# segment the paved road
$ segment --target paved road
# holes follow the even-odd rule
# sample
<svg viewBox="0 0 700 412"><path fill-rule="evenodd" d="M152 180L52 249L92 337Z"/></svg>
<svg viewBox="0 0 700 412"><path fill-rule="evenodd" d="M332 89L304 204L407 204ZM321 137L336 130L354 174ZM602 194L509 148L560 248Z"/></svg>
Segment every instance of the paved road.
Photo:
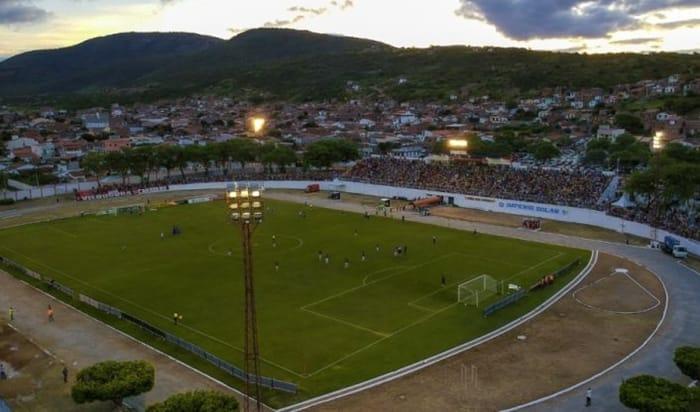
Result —
<svg viewBox="0 0 700 412"><path fill-rule="evenodd" d="M623 379L640 374L647 373L665 377L684 384L691 382L678 371L672 360L674 348L684 345L700 346L700 275L680 264L674 259L658 250L601 241L590 240L543 232L534 232L518 229L455 220L432 216L422 217L407 212L406 219L471 231L475 228L478 232L581 248L592 249L628 258L648 268L660 276L666 286L669 297L668 315L658 333L645 348L620 366L587 385L551 400L525 409L531 411L607 411L628 410L619 402L618 394L619 385ZM314 205L362 213L367 208L359 204L343 203L326 199L313 199ZM301 195L270 192L267 197L290 201L301 202L310 199ZM593 408L584 408L585 391L590 386L593 390Z"/></svg>
<svg viewBox="0 0 700 412"><path fill-rule="evenodd" d="M91 364L109 359L118 360L146 360L156 367L156 380L154 389L145 395L130 399L128 403L140 410L153 403L163 400L172 394L197 389L216 389L231 393L229 389L178 363L130 339L101 323L35 289L0 270L0 308L5 316L8 307L12 305L16 310L15 320L11 323L22 333L66 363L71 371L71 376L75 376L76 371ZM44 314L49 303L55 308L55 322L49 324Z"/></svg>

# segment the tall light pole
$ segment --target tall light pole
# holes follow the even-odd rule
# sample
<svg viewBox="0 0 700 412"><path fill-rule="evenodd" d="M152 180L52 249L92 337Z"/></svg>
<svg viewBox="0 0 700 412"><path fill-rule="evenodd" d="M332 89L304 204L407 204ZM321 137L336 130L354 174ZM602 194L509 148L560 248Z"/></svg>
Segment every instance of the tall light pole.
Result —
<svg viewBox="0 0 700 412"><path fill-rule="evenodd" d="M242 238L245 300L244 319L244 371L245 375L244 412L251 412L251 397L255 398L255 410L262 411L260 391L259 346L258 340L253 271L252 233L258 224L262 222L263 212L262 192L261 188L240 187L235 183L227 187L226 196L227 204L232 221L239 224Z"/></svg>

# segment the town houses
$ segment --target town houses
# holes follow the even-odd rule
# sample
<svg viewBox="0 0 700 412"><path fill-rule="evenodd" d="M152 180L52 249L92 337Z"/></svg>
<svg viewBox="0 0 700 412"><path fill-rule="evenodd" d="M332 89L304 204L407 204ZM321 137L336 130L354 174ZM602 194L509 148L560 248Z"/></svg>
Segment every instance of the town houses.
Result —
<svg viewBox="0 0 700 412"><path fill-rule="evenodd" d="M466 91L457 91L444 101L422 102L398 102L390 99L362 98L359 83L348 82L347 87L358 93L355 98L344 101L312 102L303 103L285 102L256 104L224 96L198 96L151 103L141 103L127 106L116 103L109 106L70 111L59 107L44 107L34 110L20 110L0 105L0 134L3 140L0 155L0 172L19 176L28 169L39 167L57 179L84 178L80 172L80 160L90 152L117 152L127 148L151 145L201 146L241 138L247 135L249 115L259 113L268 119L265 140L280 142L301 153L308 144L321 140L342 138L355 142L364 157L384 155L407 159L419 159L441 154L435 152L436 142L470 134L488 143L504 133L526 136L530 141L567 142L567 148L560 153L566 161L548 160L548 166L580 162L588 140L601 138L614 140L626 133L646 142L657 132L663 133L666 140L695 146L700 134L700 116L697 109L682 113L658 103L673 97L681 99L700 93L700 79L677 75L616 86L609 90L598 88L568 89L563 87L541 90L538 94L520 98L513 96L500 99L486 95L472 96ZM631 113L641 124L639 130L626 129L625 125L615 124L618 113ZM407 78L400 87L415 87Z"/></svg>

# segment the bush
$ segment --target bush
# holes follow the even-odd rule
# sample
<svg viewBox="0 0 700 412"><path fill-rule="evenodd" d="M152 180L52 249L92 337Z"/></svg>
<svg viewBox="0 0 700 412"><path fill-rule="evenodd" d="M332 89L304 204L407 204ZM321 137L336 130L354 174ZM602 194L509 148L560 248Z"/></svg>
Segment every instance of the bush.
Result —
<svg viewBox="0 0 700 412"><path fill-rule="evenodd" d="M15 200L10 198L2 198L4 199L0 199L0 205L11 205L15 203Z"/></svg>
<svg viewBox="0 0 700 412"><path fill-rule="evenodd" d="M235 397L217 392L213 391L193 391L174 395L163 402L149 406L146 412L233 412L239 410L239 404Z"/></svg>
<svg viewBox="0 0 700 412"><path fill-rule="evenodd" d="M695 380L700 380L700 347L690 347L686 346L677 348L674 355L674 361L683 374Z"/></svg>
<svg viewBox="0 0 700 412"><path fill-rule="evenodd" d="M621 385L619 393L620 401L627 407L644 412L689 412L697 409L697 393L682 385L660 378L648 375L640 375L627 380Z"/></svg>
<svg viewBox="0 0 700 412"><path fill-rule="evenodd" d="M155 374L154 367L144 361L136 361L124 362L108 361L93 365L80 371L77 376L77 382L72 388L71 395L74 401L79 404L97 401L113 401L120 406L124 398L138 395L151 390L154 384Z"/></svg>

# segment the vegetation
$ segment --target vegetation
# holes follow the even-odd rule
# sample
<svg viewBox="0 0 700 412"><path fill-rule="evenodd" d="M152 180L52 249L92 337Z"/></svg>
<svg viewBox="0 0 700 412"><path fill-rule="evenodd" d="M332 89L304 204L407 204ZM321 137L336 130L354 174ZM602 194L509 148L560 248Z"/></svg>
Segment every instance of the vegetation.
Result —
<svg viewBox="0 0 700 412"><path fill-rule="evenodd" d="M591 140L587 146L584 161L589 164L603 166L609 168L619 168L623 170L631 170L637 167L646 165L651 157L651 152L647 144L637 141L636 138L628 134L624 134L617 137L614 142L608 139L603 138Z"/></svg>
<svg viewBox="0 0 700 412"><path fill-rule="evenodd" d="M669 380L648 375L641 375L626 380L622 384L619 391L620 401L626 406L633 409L644 412L690 412L696 410L697 402L700 399L695 392L682 385L668 381Z"/></svg>
<svg viewBox="0 0 700 412"><path fill-rule="evenodd" d="M270 143L259 145L248 139L234 139L229 141L201 146L182 147L178 146L143 146L133 149L129 148L109 153L92 152L82 160L81 165L89 175L96 177L99 185L100 179L111 173L122 177L123 183L131 173L139 176L142 182L147 183L151 176L159 178L158 172L164 168L167 178L176 168L185 179L185 168L192 163L195 168L204 170L207 176L212 168L218 168L225 177L229 175L234 163L244 169L249 162L259 161L270 171L275 167L283 173L288 166L297 164L299 160L296 153L291 147L277 143ZM304 156L305 164L310 167L327 168L336 162L344 162L359 159L357 146L345 140L329 139L310 144Z"/></svg>
<svg viewBox="0 0 700 412"><path fill-rule="evenodd" d="M327 139L315 142L308 145L304 154L304 160L306 165L321 168L329 168L333 163L353 161L359 158L359 153L356 145L350 142L342 140L335 140Z"/></svg>
<svg viewBox="0 0 700 412"><path fill-rule="evenodd" d="M76 403L81 404L97 401L111 401L120 406L124 398L138 395L150 391L154 386L155 372L154 367L143 361L131 361L125 362L107 361L93 365L82 370L78 373L75 383L71 391L71 396Z"/></svg>
<svg viewBox="0 0 700 412"><path fill-rule="evenodd" d="M660 378L648 375L640 375L627 380L621 385L619 393L620 401L626 406L644 412L688 412L700 410L700 388L691 388ZM700 375L700 347L678 347L674 355L674 361L684 375L697 380Z"/></svg>
<svg viewBox="0 0 700 412"><path fill-rule="evenodd" d="M516 304L485 319L479 309L456 304L458 283L485 273L525 287L577 259L586 262L590 252L485 235L467 236L459 231L370 215L369 220L357 214L267 200L266 207L270 212L254 234L256 286L263 375L299 384L300 392L296 395L267 391L264 402L277 407L356 383L408 364L480 336L531 310L566 284L562 282L531 294ZM0 230L0 245L12 245L11 250L0 247L1 254L82 293L115 307L194 344L228 362L240 365L243 336L242 300L244 284L240 275L242 256L240 241L226 221L226 207L221 201L211 203L163 208L137 216L86 216ZM158 348L191 363L193 356L160 341ZM183 235L160 238L160 232L169 233L173 225L180 226ZM407 255L395 257L391 249L397 245L408 245ZM173 311L185 316L178 326L171 321ZM329 255L329 264L318 262L318 250ZM440 285L440 273L446 274L447 288ZM228 375L227 383L240 386L241 382ZM498 259L504 249L508 251L509 260ZM350 268L344 269L344 258L350 259ZM432 246L431 235L439 239L437 246ZM426 319L426 310L438 312ZM363 250L368 258L363 263L360 258ZM116 325L129 325L114 317ZM275 272L274 262L279 262L280 270ZM479 249L478 255L464 252ZM182 291L191 291L184 300ZM303 208L306 218L298 216Z"/></svg>
<svg viewBox="0 0 700 412"><path fill-rule="evenodd" d="M690 347L686 346L677 348L674 355L674 362L683 374L694 380L700 380L700 347Z"/></svg>
<svg viewBox="0 0 700 412"><path fill-rule="evenodd" d="M194 391L173 395L163 402L149 406L146 412L235 412L239 410L239 404L235 397L214 391Z"/></svg>
<svg viewBox="0 0 700 412"><path fill-rule="evenodd" d="M188 38L186 34L123 34L91 40L72 48L28 53L0 62L0 94L23 103L45 104L50 96L68 106L91 106L116 101L127 103L179 96L200 92L218 93L259 102L263 100L330 100L364 96L385 96L402 101L448 99L450 95L495 96L510 100L517 96L525 96L543 88L560 86L576 88L591 87L611 88L615 85L663 77L674 73L687 74L700 72L700 55L674 53L590 55L537 51L516 48L434 47L425 49L395 48L375 41L282 29L256 29L241 34L228 41L202 37ZM693 106L685 98L672 101L678 110ZM122 53L125 41L140 45L128 53ZM346 88L349 80L361 86L360 92ZM408 78L408 83L399 84L398 78ZM28 97L41 94L41 101Z"/></svg>
<svg viewBox="0 0 700 412"><path fill-rule="evenodd" d="M664 210L685 203L695 195L700 189L700 151L678 144L670 144L660 153L652 157L647 168L633 172L626 182L625 190L629 193L640 195L646 211L654 211L657 219Z"/></svg>

